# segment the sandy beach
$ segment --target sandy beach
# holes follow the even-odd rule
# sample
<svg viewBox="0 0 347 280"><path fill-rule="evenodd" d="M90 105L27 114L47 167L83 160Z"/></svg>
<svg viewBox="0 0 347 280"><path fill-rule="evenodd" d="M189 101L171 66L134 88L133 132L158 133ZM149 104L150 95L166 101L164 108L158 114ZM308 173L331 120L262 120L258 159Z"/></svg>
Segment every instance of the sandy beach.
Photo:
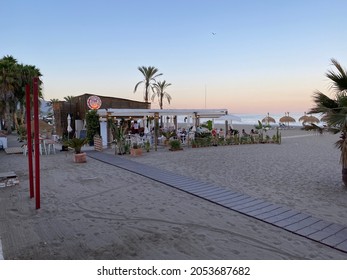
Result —
<svg viewBox="0 0 347 280"><path fill-rule="evenodd" d="M20 154L7 154L0 150L0 172L14 171L19 177L19 186L0 188L0 236L4 259L183 259L347 259L347 254L324 245L222 207L149 179L98 161L91 158L84 164L73 164L71 153L59 152L55 155L41 156L41 209L35 211L35 201L29 198L27 163L27 158ZM292 208L332 222L347 226L347 189L342 185L339 152L333 145L339 136L328 134L320 135L295 129L282 130L282 144L257 144L213 147L193 149L188 147L178 152L171 152L165 147L138 157L123 156L128 159L194 178L204 182L209 182ZM114 153L114 150L105 150L104 153Z"/></svg>

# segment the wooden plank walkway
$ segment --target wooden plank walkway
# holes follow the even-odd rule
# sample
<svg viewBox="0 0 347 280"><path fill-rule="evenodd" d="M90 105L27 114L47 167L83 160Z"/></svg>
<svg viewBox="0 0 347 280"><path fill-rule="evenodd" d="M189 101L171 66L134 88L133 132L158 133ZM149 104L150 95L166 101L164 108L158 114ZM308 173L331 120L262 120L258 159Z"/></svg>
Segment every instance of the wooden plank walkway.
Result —
<svg viewBox="0 0 347 280"><path fill-rule="evenodd" d="M23 148L19 147L8 147L10 148L5 148L6 155L7 154L22 154L23 152Z"/></svg>
<svg viewBox="0 0 347 280"><path fill-rule="evenodd" d="M87 155L92 158L115 166L148 178L185 192L240 213L267 223L323 244L341 251L347 253L347 227L342 225L326 221L284 206L278 205L238 192L234 191L209 183L199 181L189 177L180 175L154 167L132 161L122 157L95 151L88 151Z"/></svg>

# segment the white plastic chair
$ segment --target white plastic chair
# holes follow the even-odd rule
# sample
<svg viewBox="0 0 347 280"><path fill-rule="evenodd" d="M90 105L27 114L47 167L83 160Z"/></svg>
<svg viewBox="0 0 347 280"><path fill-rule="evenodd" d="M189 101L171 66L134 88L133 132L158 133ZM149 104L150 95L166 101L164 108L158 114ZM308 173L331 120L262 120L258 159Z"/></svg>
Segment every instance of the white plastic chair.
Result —
<svg viewBox="0 0 347 280"><path fill-rule="evenodd" d="M23 154L26 156L28 152L28 146L29 145L25 144L23 146ZM39 146L40 155L44 154L43 153L43 150L42 143L40 143ZM33 147L33 151L34 153L34 149ZM34 147L34 144L33 145Z"/></svg>
<svg viewBox="0 0 347 280"><path fill-rule="evenodd" d="M55 143L55 141L51 139L45 139L43 142L44 146L45 154L48 155L52 152L54 154L56 154Z"/></svg>

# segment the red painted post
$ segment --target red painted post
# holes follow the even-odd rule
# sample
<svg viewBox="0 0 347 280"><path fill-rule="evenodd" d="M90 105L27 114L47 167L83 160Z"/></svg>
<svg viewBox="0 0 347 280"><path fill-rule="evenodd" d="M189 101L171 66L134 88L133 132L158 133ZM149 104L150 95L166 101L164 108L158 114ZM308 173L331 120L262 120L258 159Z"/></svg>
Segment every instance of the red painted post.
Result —
<svg viewBox="0 0 347 280"><path fill-rule="evenodd" d="M34 96L34 143L35 149L34 147L35 155L35 183L36 203L36 209L40 209L40 149L39 144L40 146L39 131L39 114L38 93L38 86L39 80L36 76L33 80L34 88L33 86Z"/></svg>
<svg viewBox="0 0 347 280"><path fill-rule="evenodd" d="M34 198L34 189L33 168L32 149L32 145L31 124L31 110L30 89L30 85L26 85L26 113L27 133L27 145L28 159L29 179L29 186L30 198Z"/></svg>

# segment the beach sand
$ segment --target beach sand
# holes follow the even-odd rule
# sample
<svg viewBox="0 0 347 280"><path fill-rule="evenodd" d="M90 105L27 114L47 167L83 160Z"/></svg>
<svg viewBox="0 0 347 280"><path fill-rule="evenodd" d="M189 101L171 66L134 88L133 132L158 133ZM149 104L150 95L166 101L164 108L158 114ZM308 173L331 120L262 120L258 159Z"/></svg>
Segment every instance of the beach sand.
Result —
<svg viewBox="0 0 347 280"><path fill-rule="evenodd" d="M72 162L72 154L63 152L41 157L41 209L35 210L35 200L29 198L27 160L24 155L8 155L0 151L0 172L13 171L19 176L20 184L12 187L0 188L0 236L5 259L198 259L347 259L347 254L265 223L230 210L154 181L90 158L86 164L76 164ZM282 130L282 144L259 144L201 148L197 149L187 148L178 152L171 152L166 148L159 148L157 152L152 151L140 157L123 156L129 159L200 180L210 182L308 213L322 219L347 226L347 189L342 185L338 151L333 144L339 136L330 134L318 135L294 129ZM105 153L115 153L106 149Z"/></svg>

